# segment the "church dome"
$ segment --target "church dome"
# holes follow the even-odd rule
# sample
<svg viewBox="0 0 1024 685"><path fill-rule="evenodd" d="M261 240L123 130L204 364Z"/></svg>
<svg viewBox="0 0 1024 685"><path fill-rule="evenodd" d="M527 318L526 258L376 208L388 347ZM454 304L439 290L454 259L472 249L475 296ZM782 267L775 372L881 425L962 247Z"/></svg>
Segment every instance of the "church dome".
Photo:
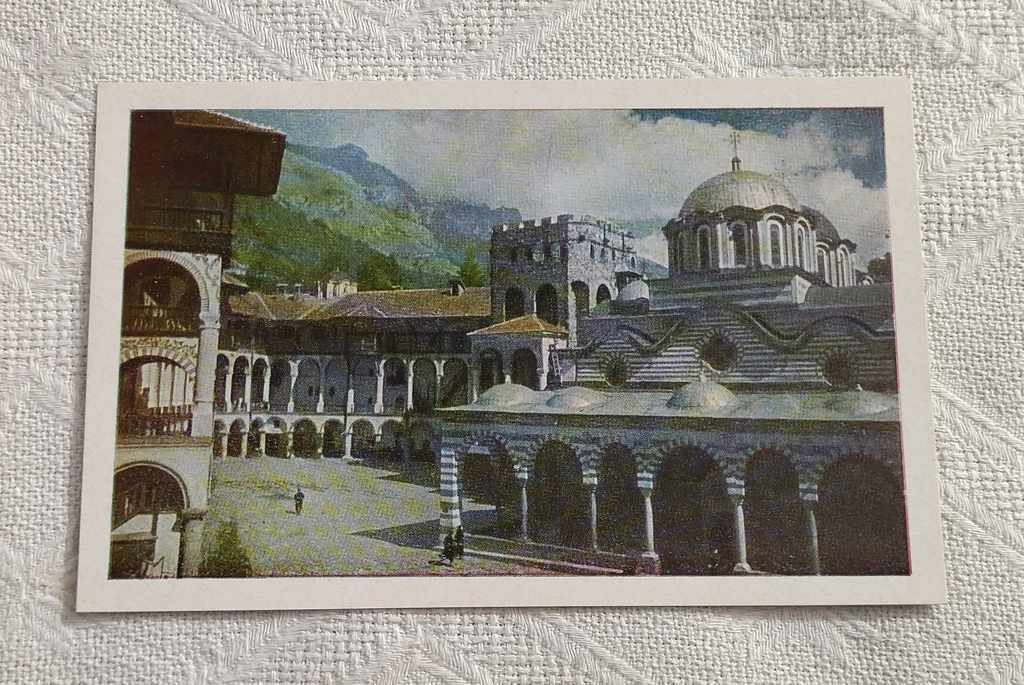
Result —
<svg viewBox="0 0 1024 685"><path fill-rule="evenodd" d="M536 399L536 391L523 385L511 383L499 383L481 394L474 404L479 406L494 407L507 407L530 403Z"/></svg>
<svg viewBox="0 0 1024 685"><path fill-rule="evenodd" d="M777 179L762 173L737 169L713 177L705 181L689 194L679 214L680 219L687 215L716 213L735 206L757 209L778 205L795 210L800 207L795 197L784 184Z"/></svg>
<svg viewBox="0 0 1024 685"><path fill-rule="evenodd" d="M666 403L668 407L678 409L718 409L729 405L736 401L735 395L729 390L716 382L704 380L698 380L681 386L674 391L671 397Z"/></svg>
<svg viewBox="0 0 1024 685"><path fill-rule="evenodd" d="M620 290L616 298L617 302L625 302L643 299L650 299L650 290L648 284L642 280L638 279L629 283Z"/></svg>
<svg viewBox="0 0 1024 685"><path fill-rule="evenodd" d="M820 211L810 207L804 207L803 211L811 221L818 240L824 242L835 244L840 241L840 236L837 229Z"/></svg>

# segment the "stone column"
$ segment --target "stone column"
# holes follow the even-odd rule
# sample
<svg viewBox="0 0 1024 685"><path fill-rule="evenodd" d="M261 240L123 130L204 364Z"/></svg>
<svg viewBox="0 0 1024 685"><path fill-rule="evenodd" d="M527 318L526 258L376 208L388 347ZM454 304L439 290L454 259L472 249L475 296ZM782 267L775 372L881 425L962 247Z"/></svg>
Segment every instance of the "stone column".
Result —
<svg viewBox="0 0 1024 685"><path fill-rule="evenodd" d="M351 414L355 413L355 389L351 385L351 376L349 381L350 385L347 391L346 404L346 413Z"/></svg>
<svg viewBox="0 0 1024 685"><path fill-rule="evenodd" d="M247 411L251 407L252 397L252 385L253 369L250 363L245 377L244 394L244 406Z"/></svg>
<svg viewBox="0 0 1024 685"><path fill-rule="evenodd" d="M350 429L343 434L344 450L344 459L353 459L352 452L352 439L353 435L351 429Z"/></svg>
<svg viewBox="0 0 1024 685"><path fill-rule="evenodd" d="M202 560L202 539L206 509L193 508L184 510L180 516L180 568L182 577L195 577L199 576Z"/></svg>
<svg viewBox="0 0 1024 685"><path fill-rule="evenodd" d="M461 517L458 475L458 455L453 446L442 446L440 453L439 491L440 495L440 536L439 543L443 545L447 533L453 533L461 526Z"/></svg>
<svg viewBox="0 0 1024 685"><path fill-rule="evenodd" d="M538 382L538 390L545 390L547 387L547 371L546 366L542 365L537 368Z"/></svg>
<svg viewBox="0 0 1024 685"><path fill-rule="evenodd" d="M326 361L322 358L318 359L319 375L319 382L317 392L317 396L316 413L324 413L325 399Z"/></svg>
<svg viewBox="0 0 1024 685"><path fill-rule="evenodd" d="M261 430L259 434L259 452L261 456L266 456L266 434L265 430Z"/></svg>
<svg viewBox="0 0 1024 685"><path fill-rule="evenodd" d="M225 410L228 412L234 412L233 381L234 365L229 357L226 371L225 382Z"/></svg>
<svg viewBox="0 0 1024 685"><path fill-rule="evenodd" d="M736 563L734 567L734 572L739 573L748 573L752 570L747 560L747 548L746 541L745 520L743 506L743 495L731 495L730 499L734 508L735 522L736 556Z"/></svg>
<svg viewBox="0 0 1024 685"><path fill-rule="evenodd" d="M293 433L290 429L285 433L286 449L286 458L290 459L294 458L293 439Z"/></svg>
<svg viewBox="0 0 1024 685"><path fill-rule="evenodd" d="M480 375L479 369L476 364L471 362L468 366L469 368L469 398L471 403L477 401L479 395Z"/></svg>
<svg viewBox="0 0 1024 685"><path fill-rule="evenodd" d="M216 434L216 438L218 449L218 456L223 457L227 456L228 433L225 429L225 432L220 433Z"/></svg>
<svg viewBox="0 0 1024 685"><path fill-rule="evenodd" d="M413 372L415 359L408 359L405 361L406 367L406 410L412 410L414 406L413 399L414 377Z"/></svg>
<svg viewBox="0 0 1024 685"><path fill-rule="evenodd" d="M289 382L289 396L287 408L287 413L293 413L295 410L295 392L294 390L298 374L298 363L293 361L289 361L289 371L290 375Z"/></svg>
<svg viewBox="0 0 1024 685"><path fill-rule="evenodd" d="M442 381L444 374L444 363L440 360L434 360L435 372L434 394L433 403L433 408L441 406Z"/></svg>
<svg viewBox="0 0 1024 685"><path fill-rule="evenodd" d="M809 558L811 566L811 570L814 575L820 575L821 571L820 564L818 537L815 509L817 502L805 500L802 503L807 516L807 523L809 551Z"/></svg>
<svg viewBox="0 0 1024 685"><path fill-rule="evenodd" d="M655 547L654 524L652 501L653 479L649 474L639 474L638 479L638 484L644 503L644 518L645 536L644 545L645 551L641 554L638 565L637 572L643 574L660 574L660 560Z"/></svg>
<svg viewBox="0 0 1024 685"><path fill-rule="evenodd" d="M528 474L524 471L520 471L516 476L520 486L520 512L521 516L520 525L520 536L523 541L529 541L529 527L528 522L529 518L528 507L528 494L527 490L528 482Z"/></svg>
<svg viewBox="0 0 1024 685"><path fill-rule="evenodd" d="M324 446L326 434L326 423L316 432L318 444L315 453L315 458L320 459L324 458Z"/></svg>
<svg viewBox="0 0 1024 685"><path fill-rule="evenodd" d="M653 508L651 499L652 495L652 488L642 488L641 492L644 502L645 530L645 552L648 554L656 554L654 535Z"/></svg>
<svg viewBox="0 0 1024 685"><path fill-rule="evenodd" d="M247 430L240 433L240 456L244 458L248 455L248 439L249 433Z"/></svg>
<svg viewBox="0 0 1024 685"><path fill-rule="evenodd" d="M270 393L270 386L271 368L268 358L268 362L266 365L266 370L262 378L262 399L265 408L269 409Z"/></svg>
<svg viewBox="0 0 1024 685"><path fill-rule="evenodd" d="M201 315L201 321L195 383L195 405L193 409L192 434L195 437L208 437L213 435L213 411L214 389L216 374L216 361L219 338L219 315L215 313Z"/></svg>
<svg viewBox="0 0 1024 685"><path fill-rule="evenodd" d="M597 482L586 484L589 492L590 514L590 540L592 550L598 551L598 515L596 491L597 491Z"/></svg>
<svg viewBox="0 0 1024 685"><path fill-rule="evenodd" d="M381 359L376 366L376 395L374 407L374 413L379 415L384 413L384 407L383 403L384 397L384 374L385 360Z"/></svg>

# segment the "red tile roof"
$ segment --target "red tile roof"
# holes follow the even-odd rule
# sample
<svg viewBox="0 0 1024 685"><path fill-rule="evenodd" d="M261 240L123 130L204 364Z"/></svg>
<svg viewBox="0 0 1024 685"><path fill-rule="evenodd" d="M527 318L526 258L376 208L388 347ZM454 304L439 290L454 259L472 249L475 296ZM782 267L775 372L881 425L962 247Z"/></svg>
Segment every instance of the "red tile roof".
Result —
<svg viewBox="0 0 1024 685"><path fill-rule="evenodd" d="M566 329L543 320L533 314L529 314L473 331L467 335L567 335L568 331Z"/></svg>

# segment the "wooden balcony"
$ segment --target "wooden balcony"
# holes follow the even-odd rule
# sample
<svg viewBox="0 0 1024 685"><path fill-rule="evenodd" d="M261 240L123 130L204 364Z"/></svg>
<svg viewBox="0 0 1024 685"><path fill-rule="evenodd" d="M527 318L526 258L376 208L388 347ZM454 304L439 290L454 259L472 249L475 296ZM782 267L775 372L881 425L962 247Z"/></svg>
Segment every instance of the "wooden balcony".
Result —
<svg viewBox="0 0 1024 685"><path fill-rule="evenodd" d="M194 336L198 334L198 315L192 307L176 307L127 305L123 307L122 320L122 336Z"/></svg>
<svg viewBox="0 0 1024 685"><path fill-rule="evenodd" d="M121 442L125 439L177 437L187 437L191 434L192 420L192 406L174 406L168 407L153 408L143 413L120 414L118 418L118 441Z"/></svg>
<svg viewBox="0 0 1024 685"><path fill-rule="evenodd" d="M230 216L222 211L189 207L167 206L146 206L129 211L126 246L130 248L157 249L171 249L195 252L229 254L231 245L231 227Z"/></svg>

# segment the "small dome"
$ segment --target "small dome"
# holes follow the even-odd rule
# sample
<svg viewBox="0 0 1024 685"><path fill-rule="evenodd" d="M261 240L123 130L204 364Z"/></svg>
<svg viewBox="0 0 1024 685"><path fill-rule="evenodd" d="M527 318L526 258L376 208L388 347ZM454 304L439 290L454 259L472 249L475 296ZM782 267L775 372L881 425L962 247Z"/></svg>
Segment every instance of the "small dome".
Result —
<svg viewBox="0 0 1024 685"><path fill-rule="evenodd" d="M689 194L678 217L701 213L709 214L719 212L734 206L739 206L758 210L777 204L794 210L800 206L795 197L783 183L773 177L753 171L737 170L724 173L706 180Z"/></svg>
<svg viewBox="0 0 1024 685"><path fill-rule="evenodd" d="M553 408L564 409L580 409L603 401L607 399L605 394L595 390L583 387L576 386L563 389L556 392L547 400L546 405Z"/></svg>
<svg viewBox="0 0 1024 685"><path fill-rule="evenodd" d="M650 299L650 290L648 284L640 278L629 283L619 291L615 301L622 302L632 301L642 299Z"/></svg>
<svg viewBox="0 0 1024 685"><path fill-rule="evenodd" d="M835 244L840 241L840 236L837 229L820 211L810 207L804 207L803 211L811 221L811 225L815 229L817 240L828 243Z"/></svg>
<svg viewBox="0 0 1024 685"><path fill-rule="evenodd" d="M860 416L876 414L897 408L898 403L892 396L871 391L857 390L852 390L839 393L825 402L824 406L834 412L850 416Z"/></svg>
<svg viewBox="0 0 1024 685"><path fill-rule="evenodd" d="M678 387L666 404L669 408L682 409L700 408L705 409L718 409L729 405L736 401L735 395L725 387L712 381L699 380Z"/></svg>
<svg viewBox="0 0 1024 685"><path fill-rule="evenodd" d="M536 397L536 391L523 385L511 383L500 383L490 388L479 396L474 405L494 407L504 407L524 404L534 401Z"/></svg>

